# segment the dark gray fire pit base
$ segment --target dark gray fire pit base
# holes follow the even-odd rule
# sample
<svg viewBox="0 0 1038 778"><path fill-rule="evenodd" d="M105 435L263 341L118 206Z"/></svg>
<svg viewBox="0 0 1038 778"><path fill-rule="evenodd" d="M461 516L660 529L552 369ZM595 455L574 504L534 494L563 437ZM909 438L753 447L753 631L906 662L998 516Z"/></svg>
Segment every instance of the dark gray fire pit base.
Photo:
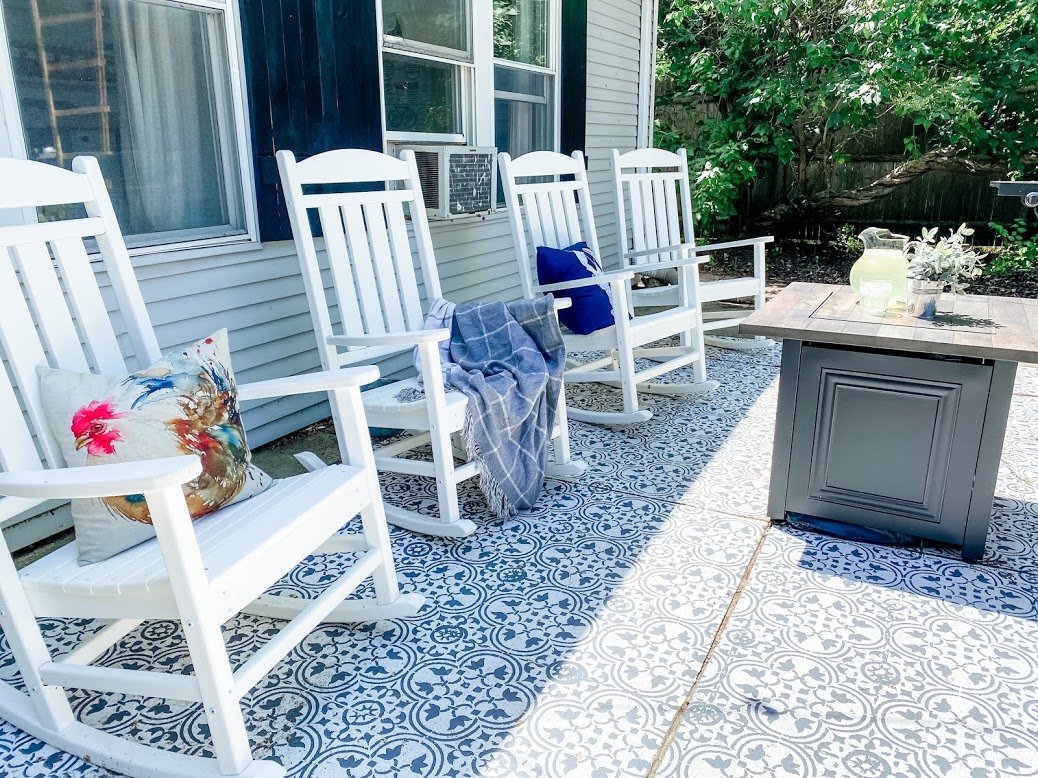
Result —
<svg viewBox="0 0 1038 778"><path fill-rule="evenodd" d="M982 558L1016 370L1016 363L902 354L837 347L788 339L784 341L768 514L781 519L789 511L913 535L962 546L965 559Z"/></svg>
<svg viewBox="0 0 1038 778"><path fill-rule="evenodd" d="M768 513L777 520L792 512L961 545L965 559L982 558L1018 362L1038 363L1038 300L961 295L954 301L945 296L934 321L920 320L900 312L874 317L861 312L856 294L848 287L794 282L741 323L742 333L784 339Z"/></svg>

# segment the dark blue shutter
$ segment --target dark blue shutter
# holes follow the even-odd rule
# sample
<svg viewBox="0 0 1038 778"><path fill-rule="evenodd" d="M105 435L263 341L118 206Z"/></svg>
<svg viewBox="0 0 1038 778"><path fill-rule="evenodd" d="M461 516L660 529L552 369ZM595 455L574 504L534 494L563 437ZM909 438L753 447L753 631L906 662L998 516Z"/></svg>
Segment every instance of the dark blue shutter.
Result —
<svg viewBox="0 0 1038 778"><path fill-rule="evenodd" d="M563 0L562 15L560 78L561 86L561 152L568 154L575 150L584 150L586 129L587 9L587 0Z"/></svg>
<svg viewBox="0 0 1038 778"><path fill-rule="evenodd" d="M376 14L378 0L244 0L240 4L254 148L260 235L266 241L292 238L278 174L274 152L283 149L292 150L299 159L339 147L382 149L381 104Z"/></svg>

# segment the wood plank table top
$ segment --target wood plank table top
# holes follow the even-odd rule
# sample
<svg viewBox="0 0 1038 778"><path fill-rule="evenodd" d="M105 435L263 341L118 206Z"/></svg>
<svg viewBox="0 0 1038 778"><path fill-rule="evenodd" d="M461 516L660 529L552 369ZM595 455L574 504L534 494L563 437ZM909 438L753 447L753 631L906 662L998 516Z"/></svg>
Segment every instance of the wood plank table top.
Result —
<svg viewBox="0 0 1038 778"><path fill-rule="evenodd" d="M858 304L858 295L848 286L794 282L781 291L761 308L741 322L740 333L831 344L1031 363L1038 363L1038 300L959 294L954 301L954 313L950 294L943 295L934 320L920 319L902 312L889 312L883 316L866 315Z"/></svg>

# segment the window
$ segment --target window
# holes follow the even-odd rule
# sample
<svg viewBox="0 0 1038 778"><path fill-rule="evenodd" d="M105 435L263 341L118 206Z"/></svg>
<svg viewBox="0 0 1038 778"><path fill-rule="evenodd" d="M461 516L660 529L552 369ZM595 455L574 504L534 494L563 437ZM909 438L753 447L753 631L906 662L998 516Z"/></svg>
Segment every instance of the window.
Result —
<svg viewBox="0 0 1038 778"><path fill-rule="evenodd" d="M533 151L557 149L555 83L555 63L550 42L553 29L550 0L494 0L494 88L495 144L500 151L506 151L514 157ZM498 201L503 204L504 196L499 183Z"/></svg>
<svg viewBox="0 0 1038 778"><path fill-rule="evenodd" d="M550 150L558 148L557 82L560 0L498 0L475 2L464 0L382 0L382 59L386 137L388 141L447 142L493 145L516 156L535 150Z"/></svg>
<svg viewBox="0 0 1038 778"><path fill-rule="evenodd" d="M463 100L461 95L459 67L438 62L387 53L383 57L387 132L408 134L443 135L464 139L464 124L462 117Z"/></svg>
<svg viewBox="0 0 1038 778"><path fill-rule="evenodd" d="M382 60L386 132L389 139L420 139L464 142L468 133L470 95L472 90L471 19L467 0L382 0L383 52Z"/></svg>
<svg viewBox="0 0 1038 778"><path fill-rule="evenodd" d="M531 151L555 149L555 123L554 74L540 72L497 63L494 70L496 144L500 150L507 151L514 157Z"/></svg>
<svg viewBox="0 0 1038 778"><path fill-rule="evenodd" d="M549 50L550 10L549 0L494 0L493 7L494 19L494 58L541 67L546 67L550 64L548 54Z"/></svg>
<svg viewBox="0 0 1038 778"><path fill-rule="evenodd" d="M163 0L1 0L26 157L68 167L75 155L96 155L108 184L119 221L131 247L151 247L197 240L238 240L249 232L251 192L240 91L234 6L221 1Z"/></svg>
<svg viewBox="0 0 1038 778"><path fill-rule="evenodd" d="M463 0L383 0L383 30L386 37L402 46L415 46L416 50L435 49L448 55L460 55L464 60L467 56L469 35L467 2Z"/></svg>

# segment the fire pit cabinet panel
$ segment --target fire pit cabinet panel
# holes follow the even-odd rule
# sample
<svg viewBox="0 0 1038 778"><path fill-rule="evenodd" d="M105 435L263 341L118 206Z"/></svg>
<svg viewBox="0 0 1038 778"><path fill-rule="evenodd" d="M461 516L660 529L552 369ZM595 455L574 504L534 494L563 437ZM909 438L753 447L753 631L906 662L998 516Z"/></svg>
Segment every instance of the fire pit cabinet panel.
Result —
<svg viewBox="0 0 1038 778"><path fill-rule="evenodd" d="M1038 300L960 295L953 313L939 311L932 321L889 312L884 316L864 314L851 287L794 283L741 323L742 333L783 339L782 359L768 513L780 521L790 512L903 533L962 546L965 559L982 558L1018 362L1038 363Z"/></svg>
<svg viewBox="0 0 1038 778"><path fill-rule="evenodd" d="M792 411L794 418L783 510L901 532L960 545L964 543L993 369L991 363L840 349L786 340L789 359L799 359L799 380Z"/></svg>

